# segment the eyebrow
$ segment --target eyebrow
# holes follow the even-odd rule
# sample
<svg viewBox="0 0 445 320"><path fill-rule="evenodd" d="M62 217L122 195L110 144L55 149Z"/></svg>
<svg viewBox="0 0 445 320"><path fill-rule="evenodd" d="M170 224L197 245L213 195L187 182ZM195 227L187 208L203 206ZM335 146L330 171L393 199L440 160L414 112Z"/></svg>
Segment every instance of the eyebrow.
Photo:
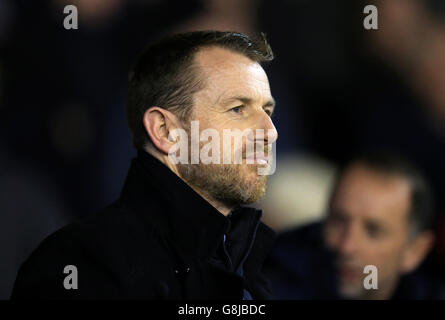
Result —
<svg viewBox="0 0 445 320"><path fill-rule="evenodd" d="M244 104L251 104L253 103L253 99L243 96L235 96L226 99L221 102L221 105L225 106L235 101L240 101ZM264 105L263 103L263 107L270 107L272 108L271 113L274 111L276 103L273 97L271 97Z"/></svg>

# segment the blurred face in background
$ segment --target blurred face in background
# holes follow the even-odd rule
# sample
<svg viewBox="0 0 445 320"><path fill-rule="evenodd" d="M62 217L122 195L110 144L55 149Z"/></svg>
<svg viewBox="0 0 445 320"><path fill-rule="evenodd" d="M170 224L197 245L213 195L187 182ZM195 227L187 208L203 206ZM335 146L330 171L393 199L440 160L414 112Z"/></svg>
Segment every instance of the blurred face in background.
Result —
<svg viewBox="0 0 445 320"><path fill-rule="evenodd" d="M374 51L387 62L390 67L398 71L416 95L422 100L423 104L433 117L434 122L445 121L445 98L443 93L445 89L445 21L438 10L428 6L425 0L393 0L389 1L379 0L374 2L379 11L379 30L371 34L370 49ZM432 12L438 13L436 17Z"/></svg>
<svg viewBox="0 0 445 320"><path fill-rule="evenodd" d="M328 247L332 248L337 254L338 277L340 294L345 298L358 299L366 299L370 298L385 299L390 297L396 285L401 274L408 271L413 267L409 237L410 228L408 216L410 207L410 185L406 178L399 176L380 173L359 164L348 168L340 180L332 199L330 211L325 226L325 241ZM375 265L378 270L378 290L364 288L363 281L366 276L363 272L365 265Z"/></svg>

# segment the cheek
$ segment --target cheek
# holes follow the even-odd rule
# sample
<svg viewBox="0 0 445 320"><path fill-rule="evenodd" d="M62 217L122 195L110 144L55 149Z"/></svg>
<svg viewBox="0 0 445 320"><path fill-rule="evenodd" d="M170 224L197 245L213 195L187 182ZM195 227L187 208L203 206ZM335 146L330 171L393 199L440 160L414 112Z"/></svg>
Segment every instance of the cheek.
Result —
<svg viewBox="0 0 445 320"><path fill-rule="evenodd" d="M378 271L378 277L379 285L383 287L392 283L397 277L399 273L401 264L401 259L399 254L393 254L395 255L390 255L376 259L374 260L378 260L378 262L370 263L366 264L372 264L376 266Z"/></svg>
<svg viewBox="0 0 445 320"><path fill-rule="evenodd" d="M363 257L364 263L369 264L375 265L378 269L379 275L382 279L386 279L392 277L398 270L400 266L402 259L403 251L403 247L394 241L383 241L377 244L370 244L368 249L366 253Z"/></svg>
<svg viewBox="0 0 445 320"><path fill-rule="evenodd" d="M328 224L325 228L324 233L325 244L330 248L334 249L338 247L338 244L340 240L341 231L339 226L332 225Z"/></svg>

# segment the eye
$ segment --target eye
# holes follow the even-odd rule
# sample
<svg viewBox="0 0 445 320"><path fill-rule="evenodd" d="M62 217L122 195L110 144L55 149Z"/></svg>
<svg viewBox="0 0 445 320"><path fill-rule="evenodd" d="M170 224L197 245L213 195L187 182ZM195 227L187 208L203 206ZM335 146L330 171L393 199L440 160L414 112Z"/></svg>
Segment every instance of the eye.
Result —
<svg viewBox="0 0 445 320"><path fill-rule="evenodd" d="M370 224L366 225L367 234L372 238L376 238L380 236L382 232L381 233L381 229L378 225L374 224Z"/></svg>
<svg viewBox="0 0 445 320"><path fill-rule="evenodd" d="M235 113L240 114L244 108L244 105L239 105L241 106L237 106L229 110L230 111Z"/></svg>
<svg viewBox="0 0 445 320"><path fill-rule="evenodd" d="M264 108L264 110L269 117L273 116L272 115L272 113L271 109L266 108L265 110Z"/></svg>

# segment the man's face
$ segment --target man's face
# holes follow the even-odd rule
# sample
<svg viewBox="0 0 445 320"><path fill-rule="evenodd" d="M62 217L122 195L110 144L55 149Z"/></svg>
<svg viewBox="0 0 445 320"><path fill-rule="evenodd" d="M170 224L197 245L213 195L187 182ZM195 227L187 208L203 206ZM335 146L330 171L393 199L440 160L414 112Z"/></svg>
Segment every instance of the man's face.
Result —
<svg viewBox="0 0 445 320"><path fill-rule="evenodd" d="M378 289L380 293L391 294L401 272L402 256L407 247L409 235L409 228L408 215L410 203L410 186L407 180L398 176L379 173L357 164L347 170L340 182L332 200L330 209L325 228L325 239L327 246L333 249L338 254L337 258L338 276L340 293L346 298L368 298L376 290L365 290L362 279L367 276L363 273L365 265L373 265L377 267L378 273Z"/></svg>
<svg viewBox="0 0 445 320"><path fill-rule="evenodd" d="M254 159L253 152L246 152L246 142L254 144L260 140L264 144L263 150L253 150L264 152L267 160L267 146L277 140L277 133L270 117L274 107L267 77L263 69L259 64L240 54L216 47L204 48L196 54L195 59L200 75L205 84L205 88L195 94L193 111L189 121L199 121L199 132L211 128L216 130L219 134L220 140L220 160L219 164L212 163L208 164L179 164L178 169L180 174L188 183L205 191L218 200L233 203L252 203L264 195L266 184L266 176L258 174L258 168L263 164L246 164L246 158ZM245 137L240 145L232 144L229 150L230 164L223 164L224 129L239 130L251 129L253 134ZM242 154L242 164L235 164L234 157L238 153ZM256 129L264 129L264 138L256 135ZM201 148L204 142L200 141Z"/></svg>

